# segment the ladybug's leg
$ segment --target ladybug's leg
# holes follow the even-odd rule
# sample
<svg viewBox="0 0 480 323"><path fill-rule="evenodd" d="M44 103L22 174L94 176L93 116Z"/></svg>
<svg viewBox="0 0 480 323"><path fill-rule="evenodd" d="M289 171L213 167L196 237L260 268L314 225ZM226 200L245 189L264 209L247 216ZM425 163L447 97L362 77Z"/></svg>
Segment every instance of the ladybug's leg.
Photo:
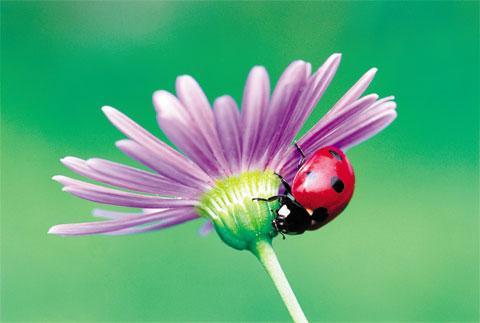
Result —
<svg viewBox="0 0 480 323"><path fill-rule="evenodd" d="M280 174L276 173L274 173L275 175L279 177L284 187L286 192L290 194L291 194L291 188L290 186L286 181Z"/></svg>
<svg viewBox="0 0 480 323"><path fill-rule="evenodd" d="M287 198L288 196L283 194L279 194L268 198L252 198L252 200L257 201L262 201L271 202L277 200L281 198Z"/></svg>
<svg viewBox="0 0 480 323"><path fill-rule="evenodd" d="M278 225L276 220L275 218L272 222L273 225L276 231L277 232L281 234L282 235L282 239L285 240L285 236L283 232L278 228Z"/></svg>
<svg viewBox="0 0 480 323"><path fill-rule="evenodd" d="M273 196L268 199L260 198L252 198L252 200L255 200L266 201L268 206L271 213L274 214L275 212L270 206L268 203L270 199L273 201L283 196ZM279 229L278 224L276 219L275 217L272 221L272 224L275 229L275 231L281 234L283 239L284 240L285 240L285 236L283 232Z"/></svg>
<svg viewBox="0 0 480 323"><path fill-rule="evenodd" d="M301 157L297 166L298 169L300 169L303 165L305 161L305 155L303 151L296 141L295 140L294 144L298 152L300 153Z"/></svg>

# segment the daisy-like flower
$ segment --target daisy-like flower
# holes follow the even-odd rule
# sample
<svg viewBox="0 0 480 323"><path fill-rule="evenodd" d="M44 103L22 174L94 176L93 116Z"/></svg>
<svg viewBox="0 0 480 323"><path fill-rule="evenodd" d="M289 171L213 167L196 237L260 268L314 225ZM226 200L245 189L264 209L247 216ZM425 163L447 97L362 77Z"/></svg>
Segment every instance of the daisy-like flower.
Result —
<svg viewBox="0 0 480 323"><path fill-rule="evenodd" d="M82 198L100 203L142 209L142 211L126 213L96 210L94 215L109 219L104 221L57 225L50 228L49 233L66 236L99 234L122 235L158 230L200 218L209 219L200 231L205 234L214 228L224 242L236 249L252 251L260 260L272 278L294 321L307 321L282 271L271 246L271 240L277 233L272 224L274 216L266 204L255 202L252 198L272 196L278 194L280 182L275 172L291 182L296 172L299 156L292 142L330 83L340 63L341 54L334 54L312 75L310 63L294 60L282 74L271 95L269 78L266 69L257 65L250 71L245 87L240 111L232 97L226 95L215 99L212 109L207 98L195 80L189 76L178 76L176 83L176 96L163 90L154 93L153 100L160 128L176 147L178 151L163 142L113 107L101 108L107 117L128 139L118 141L116 145L122 152L151 169L146 171L99 158L85 160L74 157L65 157L61 161L74 172L110 187L93 184L63 176L53 177L64 186L63 190ZM362 76L316 125L298 140L307 157L321 147L332 146L345 150L368 139L389 125L396 117L394 97L379 98L376 94L362 95L376 74L376 69L371 69Z"/></svg>

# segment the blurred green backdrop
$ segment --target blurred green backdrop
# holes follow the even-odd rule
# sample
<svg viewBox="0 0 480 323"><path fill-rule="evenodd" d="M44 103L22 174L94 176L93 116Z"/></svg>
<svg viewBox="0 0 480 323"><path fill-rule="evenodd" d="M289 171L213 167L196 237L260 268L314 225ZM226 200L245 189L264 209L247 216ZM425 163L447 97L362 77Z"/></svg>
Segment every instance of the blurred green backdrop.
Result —
<svg viewBox="0 0 480 323"><path fill-rule="evenodd" d="M107 122L98 107L107 104L117 107L159 136L150 97L156 89L173 90L176 75L191 74L200 82L210 99L229 92L239 100L248 69L257 63L266 66L274 82L288 63L301 57L317 66L333 52L344 53L339 73L305 127L313 125L334 101L367 69L376 65L380 71L369 91L397 97L399 117L391 127L367 143L349 151L357 174L357 191L351 205L340 218L318 232L276 241L276 250L293 287L310 320L345 321L428 320L478 321L479 296L478 158L479 86L478 2L348 2L282 3L96 2L1 2L2 131L1 224L1 320L6 321L212 321L286 320L290 319L269 279L252 255L228 248L213 234L203 239L196 234L200 221L157 233L125 237L94 237L62 238L45 234L51 225L89 220L94 204L65 194L49 177L56 174L73 175L57 161L69 154L84 158L98 156L132 164L112 144L123 136Z"/></svg>

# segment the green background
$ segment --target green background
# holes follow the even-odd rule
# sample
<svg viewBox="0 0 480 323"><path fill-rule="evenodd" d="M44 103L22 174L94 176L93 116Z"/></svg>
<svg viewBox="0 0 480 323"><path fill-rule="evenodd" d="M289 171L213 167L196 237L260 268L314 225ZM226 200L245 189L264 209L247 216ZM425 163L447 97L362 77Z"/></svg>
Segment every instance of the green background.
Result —
<svg viewBox="0 0 480 323"><path fill-rule="evenodd" d="M274 242L281 262L308 317L312 320L345 321L421 320L426 321L477 321L479 317L478 137L479 107L478 97L479 79L478 2L322 2L310 3L68 2L1 2L1 33L1 136L1 320L6 321L213 321L290 320L269 278L252 255L227 248L214 233L204 239L197 235L198 221L160 232L135 236L62 238L45 234L52 224L91 220L92 203L67 195L49 178L56 174L73 175L59 163L59 158L70 154L83 158L97 156L130 163L112 144L123 136L107 122L99 108L106 104L115 106L164 139L156 125L150 94L157 89L173 90L176 75L191 74L200 82L210 99L229 92L238 100L249 68L259 63L268 69L273 83L290 61L301 58L318 66L333 52L343 52L343 60L336 78L303 130L314 124L335 100L366 70L374 65L380 70L369 91L385 95L396 94L399 116L392 126L375 138L348 152L357 174L356 195L343 215L322 230Z"/></svg>

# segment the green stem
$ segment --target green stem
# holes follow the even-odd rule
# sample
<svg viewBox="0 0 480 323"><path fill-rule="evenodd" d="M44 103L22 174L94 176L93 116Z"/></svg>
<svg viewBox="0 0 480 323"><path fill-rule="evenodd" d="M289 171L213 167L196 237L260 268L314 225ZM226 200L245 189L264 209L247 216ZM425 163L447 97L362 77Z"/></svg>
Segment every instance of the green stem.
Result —
<svg viewBox="0 0 480 323"><path fill-rule="evenodd" d="M294 322L308 322L294 294L282 269L270 242L264 240L260 240L251 248L252 252L256 255L273 281L292 318Z"/></svg>

